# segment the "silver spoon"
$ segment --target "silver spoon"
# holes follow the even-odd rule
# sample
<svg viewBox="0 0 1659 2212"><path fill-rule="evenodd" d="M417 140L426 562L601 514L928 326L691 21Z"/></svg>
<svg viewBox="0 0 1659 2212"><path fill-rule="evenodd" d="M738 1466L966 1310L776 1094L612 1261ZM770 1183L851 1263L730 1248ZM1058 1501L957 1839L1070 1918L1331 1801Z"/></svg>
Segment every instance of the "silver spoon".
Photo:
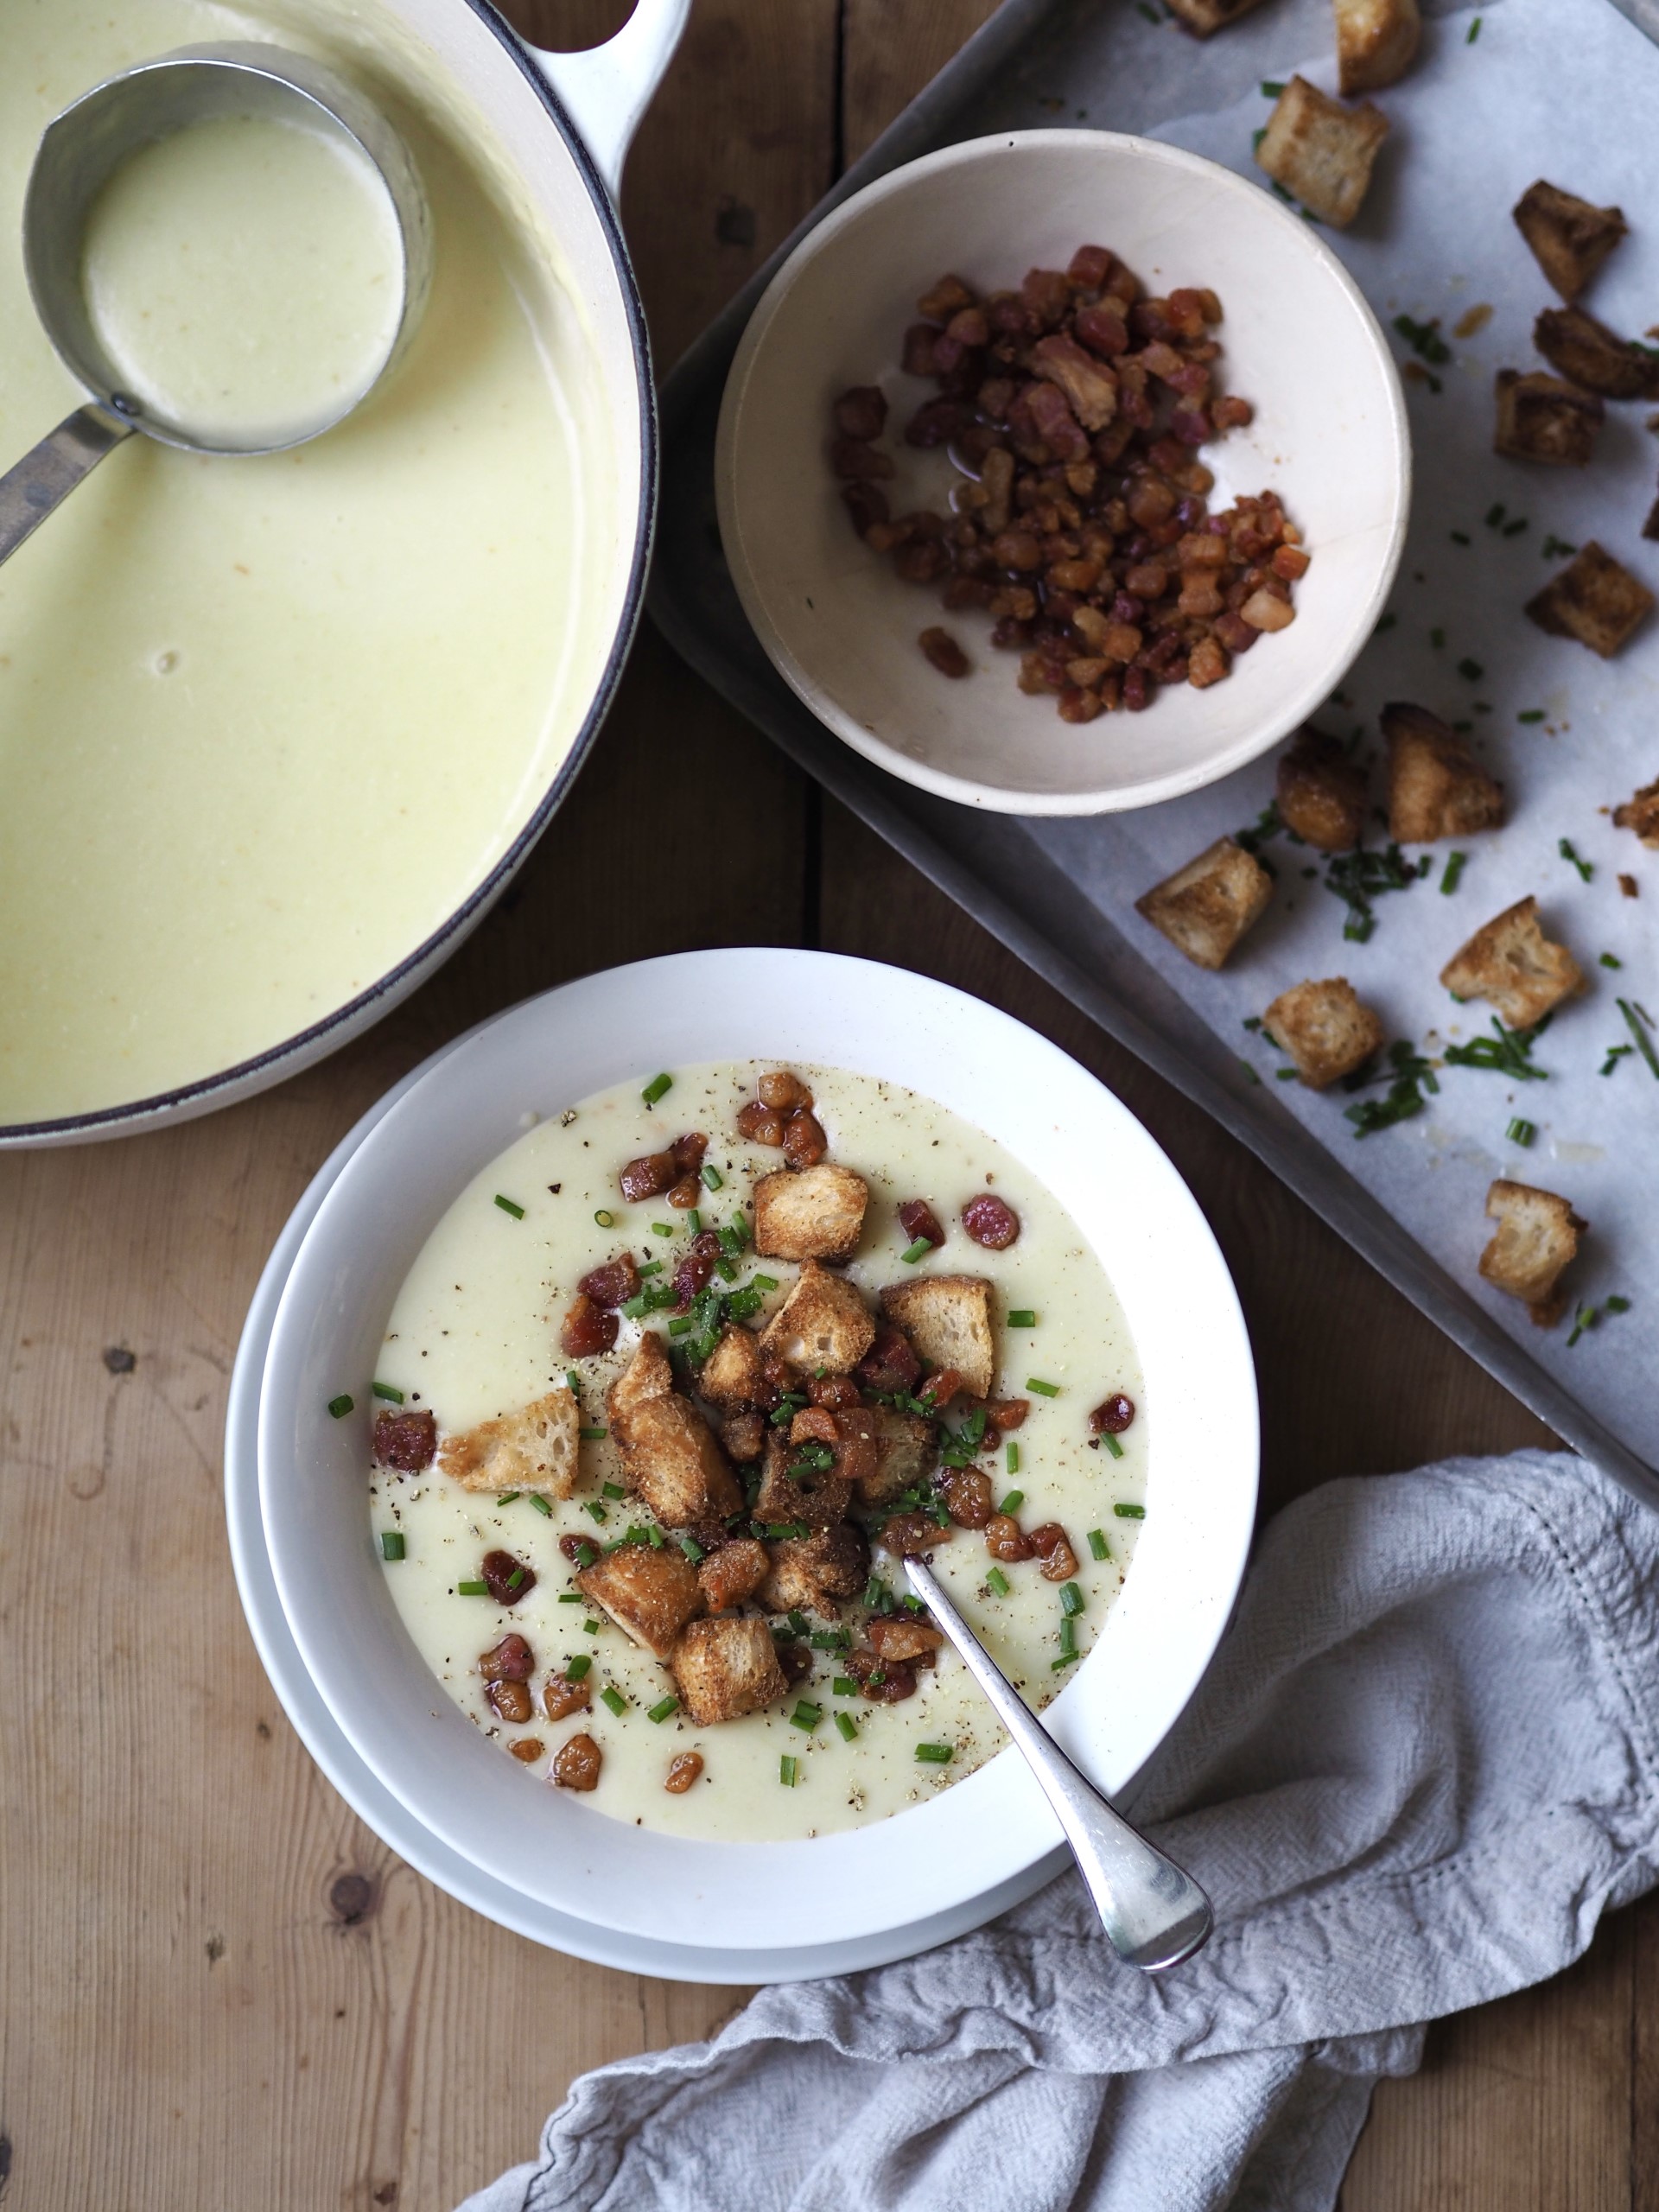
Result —
<svg viewBox="0 0 1659 2212"><path fill-rule="evenodd" d="M137 430L188 452L239 455L283 449L332 428L360 403L403 353L425 302L431 271L430 219L418 174L402 143L372 104L344 79L307 57L270 44L231 42L175 50L105 79L65 108L44 132L26 188L22 246L31 296L44 329L66 366L93 395L0 479L0 563L10 556L105 455ZM387 352L327 417L279 444L226 442L145 408L125 391L93 327L82 287L82 252L86 219L100 189L137 149L193 124L227 114L301 122L339 137L366 158L391 205L401 244L402 312Z"/></svg>
<svg viewBox="0 0 1659 2212"><path fill-rule="evenodd" d="M1029 1766L1059 1821L1113 1948L1127 1964L1150 1974L1175 1966L1198 1951L1211 1932L1214 1915L1209 1899L1196 1882L1117 1813L1061 1751L988 1656L925 1561L908 1556L902 1562L912 1587L978 1682Z"/></svg>

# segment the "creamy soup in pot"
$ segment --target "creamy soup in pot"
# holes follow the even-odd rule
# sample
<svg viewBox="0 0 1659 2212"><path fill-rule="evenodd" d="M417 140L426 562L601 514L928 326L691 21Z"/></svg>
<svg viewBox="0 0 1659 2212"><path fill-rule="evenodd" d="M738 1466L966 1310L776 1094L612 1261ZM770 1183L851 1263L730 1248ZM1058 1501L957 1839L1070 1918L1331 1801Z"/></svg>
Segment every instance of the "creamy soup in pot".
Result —
<svg viewBox="0 0 1659 2212"><path fill-rule="evenodd" d="M998 1142L929 1097L847 1071L725 1064L685 1068L593 1096L534 1127L473 1181L435 1226L394 1302L373 1382L374 1463L366 1478L369 1522L389 1593L422 1659L476 1726L524 1765L526 1787L565 1786L610 1816L680 1834L741 1841L825 1834L899 1812L976 1770L1003 1739L963 1665L912 1604L892 1547L924 1550L999 1662L1037 1709L1054 1697L1091 1646L1129 1568L1143 1511L1149 1425L1133 1340L1106 1270L1058 1198Z"/></svg>
<svg viewBox="0 0 1659 2212"><path fill-rule="evenodd" d="M0 1126L71 1116L149 1097L207 1078L277 1046L349 1002L409 957L486 879L518 837L580 728L611 633L613 480L618 463L584 308L563 279L557 243L505 211L492 141L412 48L391 48L373 9L272 7L269 16L196 0L0 0L0 457L23 452L84 398L41 331L28 296L19 243L24 182L41 131L69 101L118 69L174 47L273 37L334 66L380 105L420 169L433 219L434 276L426 310L404 358L355 413L312 442L257 458L196 457L140 435L108 458L0 570ZM145 326L131 312L136 262L161 248L153 219L190 218L216 265L268 250L296 208L266 201L279 171L286 193L304 170L302 235L316 223L336 232L342 207L364 214L350 168L310 162L319 149L203 125L133 164L94 229L90 276L107 327L132 360L136 381L175 389L235 352L246 299L238 283L185 283L173 296L179 319ZM354 319L331 283L295 333L321 346L327 377L345 372L384 331L373 269L385 243L352 215L368 307Z"/></svg>

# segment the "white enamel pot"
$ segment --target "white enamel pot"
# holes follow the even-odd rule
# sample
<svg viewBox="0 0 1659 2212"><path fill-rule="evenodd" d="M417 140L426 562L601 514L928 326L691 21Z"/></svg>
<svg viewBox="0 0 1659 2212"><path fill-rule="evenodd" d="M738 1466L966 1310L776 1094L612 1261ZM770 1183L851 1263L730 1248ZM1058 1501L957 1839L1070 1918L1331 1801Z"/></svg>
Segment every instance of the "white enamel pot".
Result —
<svg viewBox="0 0 1659 2212"><path fill-rule="evenodd" d="M346 16L329 11L372 61L378 52L416 55L423 77L441 83L486 126L501 202L516 209L524 243L539 259L556 240L559 282L571 297L588 345L581 428L594 459L582 559L587 563L592 677L569 743L507 849L460 906L396 965L346 1002L258 1056L156 1096L49 1121L0 1125L0 1148L67 1144L134 1132L212 1111L255 1093L321 1059L371 1026L427 978L486 914L520 868L575 779L615 692L642 606L655 513L658 461L653 380L644 315L614 203L627 145L682 35L690 0L639 0L626 26L605 45L583 54L548 54L525 46L486 0L364 0ZM284 12L302 22L309 0L282 0L270 11L275 32Z"/></svg>

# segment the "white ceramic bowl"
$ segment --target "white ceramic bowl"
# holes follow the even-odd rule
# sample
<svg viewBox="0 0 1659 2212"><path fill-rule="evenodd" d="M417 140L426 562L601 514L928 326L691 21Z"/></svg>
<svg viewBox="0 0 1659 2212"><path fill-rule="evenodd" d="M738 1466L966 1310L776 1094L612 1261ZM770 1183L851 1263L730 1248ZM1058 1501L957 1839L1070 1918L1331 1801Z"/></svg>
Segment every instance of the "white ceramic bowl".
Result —
<svg viewBox="0 0 1659 2212"><path fill-rule="evenodd" d="M1002 1890L1055 1851L1058 1832L1023 1765L1009 1752L891 1822L803 1842L740 1845L686 1841L611 1821L502 1758L427 1673L387 1597L366 1514L367 1408L337 1422L325 1410L341 1374L369 1373L396 1291L432 1227L470 1177L521 1134L525 1112L547 1113L641 1071L724 1057L818 1061L885 1077L930 1094L1007 1144L1066 1204L1112 1274L1139 1346L1151 1417L1147 1517L1128 1580L1090 1655L1046 1718L1058 1741L1109 1789L1122 1789L1168 1730L1206 1665L1233 1603L1252 1528L1256 1479L1256 1399L1248 1340L1226 1267L1195 1204L1158 1147L1115 1097L1054 1047L995 1009L914 975L821 954L753 949L680 955L584 979L505 1014L446 1055L372 1129L321 1201L296 1258L273 1324L259 1406L259 1486L270 1567L303 1665L355 1753L430 1834L509 1889L601 1927L677 1943L750 1952L871 1936Z"/></svg>
<svg viewBox="0 0 1659 2212"><path fill-rule="evenodd" d="M780 270L752 316L729 374L719 427L715 480L724 550L747 615L779 671L819 719L868 760L925 790L972 804L1021 814L1090 814L1144 805L1205 785L1254 759L1322 706L1370 634L1394 579L1408 517L1411 457L1403 400L1389 348L1358 288L1319 233L1262 188L1191 152L1115 133L1052 130L988 137L950 147L887 175L850 199L813 230ZM917 454L895 434L934 385L899 372L899 343L918 295L947 270L985 288L1015 286L1029 266L1060 266L1086 241L1112 247L1153 292L1209 285L1222 297L1224 387L1255 402L1256 419L1202 452L1218 480L1211 504L1275 487L1315 557L1295 592L1296 622L1262 642L1213 688L1163 690L1147 712L1064 724L1052 699L1018 692L1015 656L990 649L986 617L940 612L938 590L906 585L855 536L824 458L833 398L849 385L880 384L891 402L887 448L900 461L893 511L943 503L952 473L942 454ZM941 678L918 651L918 632L944 621L976 663L966 681Z"/></svg>

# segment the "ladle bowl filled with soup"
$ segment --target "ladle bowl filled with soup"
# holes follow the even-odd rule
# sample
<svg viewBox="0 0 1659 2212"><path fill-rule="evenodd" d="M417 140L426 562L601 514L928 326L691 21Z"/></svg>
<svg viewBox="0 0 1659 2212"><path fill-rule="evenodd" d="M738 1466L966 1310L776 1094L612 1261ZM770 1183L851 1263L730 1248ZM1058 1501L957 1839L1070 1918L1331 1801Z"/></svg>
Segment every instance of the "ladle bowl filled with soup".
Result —
<svg viewBox="0 0 1659 2212"><path fill-rule="evenodd" d="M643 320L605 181L537 66L491 11L455 0L383 0L348 12L283 0L254 10L187 0L136 0L122 9L0 3L0 454L23 454L85 398L32 312L19 238L24 185L43 130L91 86L174 48L266 41L334 70L383 113L417 170L430 219L430 294L385 377L374 372L398 339L396 226L346 150L321 136L253 116L202 123L137 152L92 207L81 275L92 321L143 408L210 420L232 442L288 448L224 456L130 436L0 569L0 1143L64 1142L223 1104L331 1050L413 988L498 896L568 790L612 696L639 609L655 487L654 427ZM647 0L633 32L635 74L671 45L679 0ZM314 436L354 382L372 385L364 403Z"/></svg>

